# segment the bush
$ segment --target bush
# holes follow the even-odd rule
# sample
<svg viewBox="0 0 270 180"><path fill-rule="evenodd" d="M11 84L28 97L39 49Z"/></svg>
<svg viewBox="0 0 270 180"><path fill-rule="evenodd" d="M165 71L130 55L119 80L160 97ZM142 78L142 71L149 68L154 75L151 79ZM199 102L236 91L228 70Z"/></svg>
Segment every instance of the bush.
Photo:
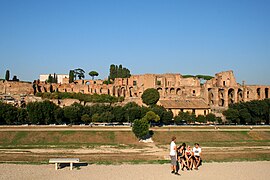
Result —
<svg viewBox="0 0 270 180"><path fill-rule="evenodd" d="M140 139L144 139L148 134L149 136L149 124L147 120L141 119L137 120L139 119L135 119L133 125L132 130L136 137Z"/></svg>

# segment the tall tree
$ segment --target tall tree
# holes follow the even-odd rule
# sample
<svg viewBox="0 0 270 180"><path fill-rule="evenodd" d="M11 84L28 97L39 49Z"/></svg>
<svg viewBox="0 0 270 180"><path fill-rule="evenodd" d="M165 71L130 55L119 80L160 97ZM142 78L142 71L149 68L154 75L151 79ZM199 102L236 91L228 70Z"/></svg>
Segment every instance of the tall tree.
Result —
<svg viewBox="0 0 270 180"><path fill-rule="evenodd" d="M47 81L49 83L53 83L53 78L51 74L49 74Z"/></svg>
<svg viewBox="0 0 270 180"><path fill-rule="evenodd" d="M85 72L83 69L79 68L78 68L74 70L75 77L76 77L77 75L80 80L86 77L85 76L84 74ZM77 78L75 78L75 79L76 79Z"/></svg>
<svg viewBox="0 0 270 180"><path fill-rule="evenodd" d="M94 77L99 75L99 73L95 71L90 71L89 74L92 78L94 81Z"/></svg>
<svg viewBox="0 0 270 180"><path fill-rule="evenodd" d="M69 75L69 83L75 82L74 81L74 70L70 70Z"/></svg>
<svg viewBox="0 0 270 180"><path fill-rule="evenodd" d="M116 77L116 66L113 64L111 64L110 67L110 76L109 74L110 79L114 80Z"/></svg>
<svg viewBox="0 0 270 180"><path fill-rule="evenodd" d="M118 70L118 76L119 78L123 78L123 68L121 64L120 63Z"/></svg>
<svg viewBox="0 0 270 180"><path fill-rule="evenodd" d="M8 81L10 78L10 71L8 70L6 70L5 79L6 80Z"/></svg>

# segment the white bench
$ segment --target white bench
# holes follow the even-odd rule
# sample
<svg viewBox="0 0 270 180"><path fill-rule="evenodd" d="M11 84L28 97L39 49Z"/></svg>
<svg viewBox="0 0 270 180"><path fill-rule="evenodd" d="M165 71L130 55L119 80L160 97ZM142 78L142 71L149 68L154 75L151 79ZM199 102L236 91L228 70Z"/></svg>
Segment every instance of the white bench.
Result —
<svg viewBox="0 0 270 180"><path fill-rule="evenodd" d="M59 169L58 168L58 164L60 165L62 163L70 163L70 170L74 169L73 168L73 163L80 163L79 160L79 158L53 158L49 160L49 163L55 163L55 170Z"/></svg>

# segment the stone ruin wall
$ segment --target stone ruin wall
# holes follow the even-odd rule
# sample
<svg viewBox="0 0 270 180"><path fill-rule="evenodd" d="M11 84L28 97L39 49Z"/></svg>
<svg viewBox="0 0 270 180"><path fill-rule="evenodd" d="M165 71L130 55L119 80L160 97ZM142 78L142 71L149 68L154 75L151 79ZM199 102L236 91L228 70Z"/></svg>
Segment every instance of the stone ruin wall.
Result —
<svg viewBox="0 0 270 180"><path fill-rule="evenodd" d="M24 82L5 81L0 81L0 93L3 94L20 95L20 94L25 95L34 94L33 85L32 83Z"/></svg>
<svg viewBox="0 0 270 180"><path fill-rule="evenodd" d="M159 91L161 99L178 99L201 98L213 109L217 109L225 110L231 103L244 102L254 100L261 100L269 97L269 90L270 86L258 85L252 85L238 84L234 76L233 71L226 71L215 74L215 77L207 81L201 86L199 78L184 78L179 74L155 74L133 75L129 78L116 78L113 84L105 85L102 80L78 80L73 83L55 84L48 84L44 82L40 82L34 85L30 83L4 81L0 82L0 92L3 94L34 94L34 92L52 92L56 91L63 92L70 92L90 94L107 94L118 97L123 96L126 102L130 102L134 101L142 105L141 96L144 91L149 88L154 88Z"/></svg>

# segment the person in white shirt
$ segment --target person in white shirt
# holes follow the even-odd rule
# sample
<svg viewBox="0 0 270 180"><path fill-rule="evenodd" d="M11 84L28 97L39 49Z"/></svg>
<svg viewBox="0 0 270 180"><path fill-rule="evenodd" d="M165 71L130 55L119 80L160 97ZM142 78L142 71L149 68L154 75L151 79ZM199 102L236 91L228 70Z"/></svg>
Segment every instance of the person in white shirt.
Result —
<svg viewBox="0 0 270 180"><path fill-rule="evenodd" d="M171 166L171 171L172 169L171 173L173 173L177 175L179 175L177 171L176 173L176 162L177 164L176 155L177 155L176 152L177 148L175 143L176 137L174 136L173 135L172 140L170 144L170 150Z"/></svg>
<svg viewBox="0 0 270 180"><path fill-rule="evenodd" d="M193 151L194 163L195 168L193 169L198 170L198 166L200 165L201 159L201 153L202 151L198 143L195 143L195 148L194 146L192 153Z"/></svg>

